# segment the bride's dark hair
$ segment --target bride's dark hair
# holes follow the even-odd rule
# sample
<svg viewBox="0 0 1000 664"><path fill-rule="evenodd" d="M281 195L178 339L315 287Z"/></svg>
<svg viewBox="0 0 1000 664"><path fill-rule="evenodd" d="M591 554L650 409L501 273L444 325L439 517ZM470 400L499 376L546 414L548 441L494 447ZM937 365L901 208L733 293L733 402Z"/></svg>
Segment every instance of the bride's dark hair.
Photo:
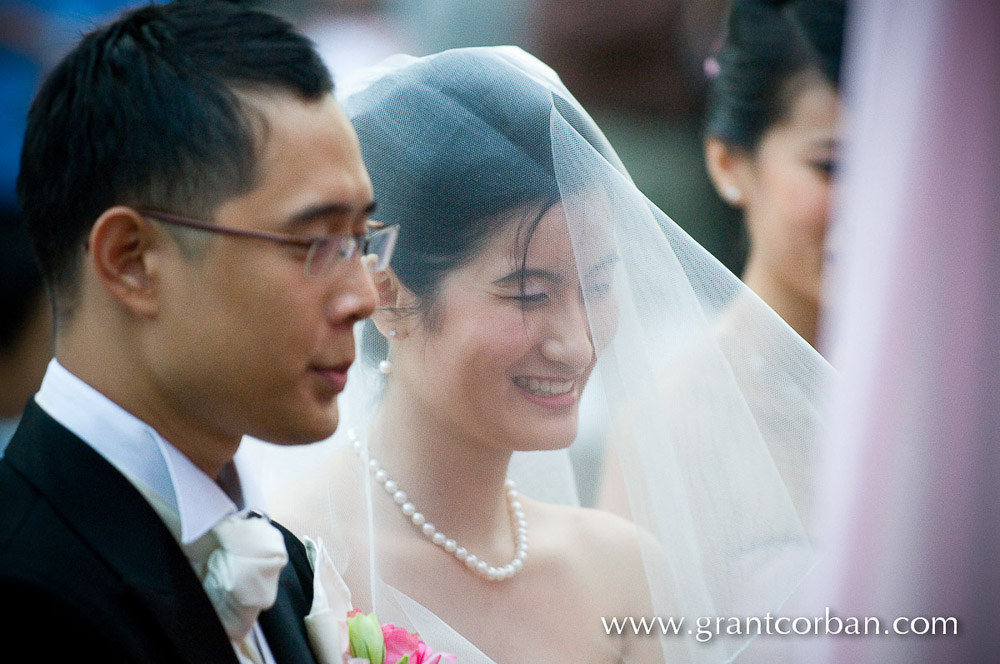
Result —
<svg viewBox="0 0 1000 664"><path fill-rule="evenodd" d="M373 182L378 221L401 226L391 266L402 283L418 298L417 312L433 327L436 298L445 275L470 261L494 236L511 223L518 224L517 240L511 248L512 256L523 258L540 217L567 192L560 192L553 169L550 127L552 108L603 153L603 141L590 128L590 122L540 84L527 85L523 76L513 80L509 65L494 57L476 57L474 49L463 52L447 52L386 76L344 104L359 137L362 153ZM384 341L370 324L364 334L364 356L374 361L384 355Z"/></svg>
<svg viewBox="0 0 1000 664"><path fill-rule="evenodd" d="M837 88L840 75L841 55L845 14L845 0L733 0L726 26L725 39L718 53L707 61L706 71L710 78L705 134L752 153L765 132L784 118L802 85L820 78Z"/></svg>

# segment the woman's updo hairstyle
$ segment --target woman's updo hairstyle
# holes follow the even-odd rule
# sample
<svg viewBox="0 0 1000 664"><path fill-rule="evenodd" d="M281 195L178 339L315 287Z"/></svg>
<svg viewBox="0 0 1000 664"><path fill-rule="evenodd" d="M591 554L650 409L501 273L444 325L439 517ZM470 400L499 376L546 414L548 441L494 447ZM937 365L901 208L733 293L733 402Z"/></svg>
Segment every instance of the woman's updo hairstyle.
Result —
<svg viewBox="0 0 1000 664"><path fill-rule="evenodd" d="M706 72L711 79L707 105L706 136L717 138L733 147L753 153L765 131L784 119L801 89L819 78L838 88L845 10L845 0L732 0L724 41L718 53L706 62Z"/></svg>
<svg viewBox="0 0 1000 664"><path fill-rule="evenodd" d="M390 265L400 280L417 298L416 312L433 328L436 299L445 276L472 260L487 243L510 223L518 223L517 244L511 247L511 255L523 259L532 235L542 215L563 196L554 173L549 121L553 109L602 153L602 142L574 106L504 59L472 49L458 49L414 62L382 77L343 103L358 135L364 160L372 179L377 209L375 216L382 223L400 225L399 239ZM384 341L371 324L363 336L365 359L375 361L384 356Z"/></svg>

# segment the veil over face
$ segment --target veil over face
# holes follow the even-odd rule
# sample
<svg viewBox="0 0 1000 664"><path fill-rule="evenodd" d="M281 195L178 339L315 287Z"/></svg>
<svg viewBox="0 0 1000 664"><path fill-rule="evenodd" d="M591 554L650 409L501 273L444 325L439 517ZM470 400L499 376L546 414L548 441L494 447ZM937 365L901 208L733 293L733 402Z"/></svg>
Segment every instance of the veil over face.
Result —
<svg viewBox="0 0 1000 664"><path fill-rule="evenodd" d="M311 451L270 451L265 469L294 487L277 500L278 516L301 535L322 536L338 570L355 581L354 604L418 633L433 648L456 653L462 663L490 659L399 583L419 573L381 533L385 502L390 500L368 471L370 425L394 380L426 380L424 408L441 413L440 422L459 427L472 449L513 451L509 471L522 494L543 502L575 504L577 495L566 449L576 433L578 394L597 366L588 386L610 413L608 445L615 445L619 466L606 477L628 496L627 516L638 526L643 578L633 590L655 616L685 621L677 634L658 637L666 661L726 661L755 643L745 621L738 633L705 627L704 617L748 618L777 612L813 565L809 504L815 443L823 424L819 399L831 369L821 357L730 273L639 191L602 133L550 69L518 48L457 49L422 58L397 56L341 85L342 103L358 133L378 204L377 219L401 226L391 271L408 297L383 302L383 328L425 336L424 354L394 358L393 344L371 322L361 325L358 355L342 399L341 430ZM315 455L335 457L316 492L299 491L305 482L289 468L315 469ZM591 629L612 643L602 620L628 616L594 615ZM406 363L386 379L377 369L385 358ZM470 574L468 583L489 583Z"/></svg>

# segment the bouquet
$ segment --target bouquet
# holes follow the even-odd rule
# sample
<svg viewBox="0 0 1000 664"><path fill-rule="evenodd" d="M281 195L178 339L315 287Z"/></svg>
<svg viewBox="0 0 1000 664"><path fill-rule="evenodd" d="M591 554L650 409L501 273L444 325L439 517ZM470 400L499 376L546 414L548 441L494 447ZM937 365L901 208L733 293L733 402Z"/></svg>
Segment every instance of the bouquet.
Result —
<svg viewBox="0 0 1000 664"><path fill-rule="evenodd" d="M303 541L308 559L313 570L313 600L310 612L304 619L309 642L317 661L323 664L433 664L454 663L457 658L450 654L432 652L418 636L390 623L380 624L374 613L364 614L356 609L351 609L351 592L329 557L321 540L304 537Z"/></svg>
<svg viewBox="0 0 1000 664"><path fill-rule="evenodd" d="M434 653L417 635L395 626L391 623L380 624L374 613L365 614L353 609L348 615L347 625L349 645L344 655L344 664L442 664L446 662L454 663L457 659L454 655L442 653Z"/></svg>

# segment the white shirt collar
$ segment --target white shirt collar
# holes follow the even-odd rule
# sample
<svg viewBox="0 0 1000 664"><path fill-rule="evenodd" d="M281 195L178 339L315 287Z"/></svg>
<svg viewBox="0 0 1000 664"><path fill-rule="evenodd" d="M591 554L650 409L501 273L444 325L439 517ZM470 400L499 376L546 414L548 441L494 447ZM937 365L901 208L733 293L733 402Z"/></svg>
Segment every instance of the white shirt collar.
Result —
<svg viewBox="0 0 1000 664"><path fill-rule="evenodd" d="M214 481L150 426L125 410L63 367L56 359L52 358L35 400L50 416L84 441L134 483L138 482L167 504L178 510L181 526L181 544L188 544L200 538L222 518L242 510L265 511L262 493L256 484L240 449L234 458L232 470L236 478L236 502Z"/></svg>

